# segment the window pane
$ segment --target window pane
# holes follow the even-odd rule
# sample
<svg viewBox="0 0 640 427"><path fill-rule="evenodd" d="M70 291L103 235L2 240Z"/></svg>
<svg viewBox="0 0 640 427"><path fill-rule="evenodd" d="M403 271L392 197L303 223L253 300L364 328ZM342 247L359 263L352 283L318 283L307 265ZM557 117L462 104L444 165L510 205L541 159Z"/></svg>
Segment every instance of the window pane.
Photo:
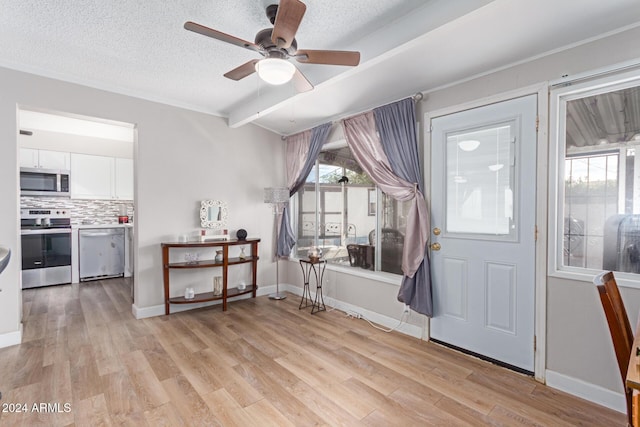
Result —
<svg viewBox="0 0 640 427"><path fill-rule="evenodd" d="M411 204L411 201L403 202L397 201L383 193L382 198L382 206L381 235L379 244L381 252L380 259L380 271L398 274L402 274L402 258L404 239L406 232L406 227L408 210ZM375 244L379 243L374 239Z"/></svg>
<svg viewBox="0 0 640 427"><path fill-rule="evenodd" d="M295 251L297 258L306 257L310 247L315 245L317 227L316 224L316 193L314 181L315 181L316 170L314 168L311 172L304 186L300 189L296 195L298 203L297 204L298 209L297 232L298 239Z"/></svg>
<svg viewBox="0 0 640 427"><path fill-rule="evenodd" d="M490 127L469 132L447 135L446 160L446 201L447 205L445 222L447 233L481 234L485 236L501 236L512 237L515 233L513 205L514 175L515 160L513 127L507 122Z"/></svg>
<svg viewBox="0 0 640 427"><path fill-rule="evenodd" d="M636 160L636 147L640 142L640 88L633 87L566 101L566 120L564 178L564 208L562 265L600 270L609 270L640 273L640 214L639 197L640 181L635 178Z"/></svg>
<svg viewBox="0 0 640 427"><path fill-rule="evenodd" d="M373 259L374 253L373 246L369 245L368 233L375 228L376 220L374 204L374 214L370 216L372 200L369 193L376 191L372 182L355 161L348 147L342 147L336 149L324 150L320 154L316 168L312 171L298 199L299 207L298 220L300 225L298 232L297 253L299 257L306 258L309 248L315 245L321 248L324 258L329 262L353 267L375 269ZM317 188L314 178L318 172ZM375 205L375 196L372 201Z"/></svg>
<svg viewBox="0 0 640 427"><path fill-rule="evenodd" d="M320 155L316 166L309 176L303 188L297 195L298 207L297 219L298 223L298 238L296 253L299 258L307 258L309 247L317 246L322 250L323 256L328 262L352 268L380 271L401 274L402 255L408 210L412 202L399 202L379 192L374 184L357 163L346 145L340 148L323 150ZM381 230L381 236L376 236L377 229Z"/></svg>

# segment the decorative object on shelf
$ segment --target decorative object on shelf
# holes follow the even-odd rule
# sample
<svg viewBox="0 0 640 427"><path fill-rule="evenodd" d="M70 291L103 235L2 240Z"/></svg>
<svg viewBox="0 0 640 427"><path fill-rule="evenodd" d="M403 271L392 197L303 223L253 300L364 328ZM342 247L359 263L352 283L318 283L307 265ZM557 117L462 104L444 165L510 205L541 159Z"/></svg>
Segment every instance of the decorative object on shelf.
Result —
<svg viewBox="0 0 640 427"><path fill-rule="evenodd" d="M222 295L223 289L223 285L222 276L215 276L213 279L213 294L216 295Z"/></svg>
<svg viewBox="0 0 640 427"><path fill-rule="evenodd" d="M244 229L239 229L238 231L237 229L236 235L237 239L242 241L246 239L247 235L247 231Z"/></svg>
<svg viewBox="0 0 640 427"><path fill-rule="evenodd" d="M224 241L229 240L229 235L227 229L220 230L202 229L200 231L200 242L211 241Z"/></svg>
<svg viewBox="0 0 640 427"><path fill-rule="evenodd" d="M237 285L237 289L241 291L245 290L246 288L246 283L243 281L242 281Z"/></svg>
<svg viewBox="0 0 640 427"><path fill-rule="evenodd" d="M218 262L222 262L224 259L223 255L223 251L221 250L216 250L215 261Z"/></svg>
<svg viewBox="0 0 640 427"><path fill-rule="evenodd" d="M199 253L190 253L188 252L184 254L185 262L188 264L196 264L199 260Z"/></svg>
<svg viewBox="0 0 640 427"><path fill-rule="evenodd" d="M227 206L226 202L215 200L202 200L200 211L201 228L222 229L226 226L228 218Z"/></svg>
<svg viewBox="0 0 640 427"><path fill-rule="evenodd" d="M322 256L322 249L315 246L313 246L309 249L308 254L309 260L314 263L318 262Z"/></svg>
<svg viewBox="0 0 640 427"><path fill-rule="evenodd" d="M286 298L286 294L279 292L279 271L277 249L278 216L282 213L285 203L290 199L289 190L287 187L272 187L270 188L264 188L264 202L272 205L275 219L274 230L274 237L273 244L275 248L276 258L276 293L269 295L269 299L281 300Z"/></svg>
<svg viewBox="0 0 640 427"><path fill-rule="evenodd" d="M239 259L243 260L246 259L246 254L244 250L244 247L242 247L239 255Z"/></svg>
<svg viewBox="0 0 640 427"><path fill-rule="evenodd" d="M195 297L195 293L194 288L190 287L188 287L185 289L185 293L184 298L187 299L192 299Z"/></svg>

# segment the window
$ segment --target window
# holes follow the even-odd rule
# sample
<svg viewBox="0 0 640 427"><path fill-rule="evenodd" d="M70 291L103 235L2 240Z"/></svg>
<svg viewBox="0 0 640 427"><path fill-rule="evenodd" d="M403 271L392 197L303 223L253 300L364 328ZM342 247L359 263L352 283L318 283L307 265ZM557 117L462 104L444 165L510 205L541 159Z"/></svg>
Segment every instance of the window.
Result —
<svg viewBox="0 0 640 427"><path fill-rule="evenodd" d="M357 163L346 143L338 146L330 146L321 152L315 167L310 173L303 187L294 197L297 212L294 226L297 230L297 244L294 250L297 257L306 258L310 247L317 246L322 250L324 258L330 263L353 268L402 274L401 267L402 251L406 226L406 218L409 204L394 200L377 189L375 185Z"/></svg>
<svg viewBox="0 0 640 427"><path fill-rule="evenodd" d="M558 271L593 274L603 270L609 270L625 273L640 274L640 175L635 171L640 171L640 155L636 156L640 142L640 81L636 81L606 85L592 83L590 88L558 90L557 107L558 135L558 173L557 243L555 264Z"/></svg>

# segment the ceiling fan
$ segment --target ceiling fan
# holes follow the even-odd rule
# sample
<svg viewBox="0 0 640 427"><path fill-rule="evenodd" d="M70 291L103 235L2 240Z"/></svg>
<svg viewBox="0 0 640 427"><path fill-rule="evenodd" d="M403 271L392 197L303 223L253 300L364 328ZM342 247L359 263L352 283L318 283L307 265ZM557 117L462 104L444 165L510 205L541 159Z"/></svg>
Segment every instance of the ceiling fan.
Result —
<svg viewBox="0 0 640 427"><path fill-rule="evenodd" d="M360 59L360 53L355 51L313 50L297 49L296 33L306 10L306 5L298 0L280 0L279 5L273 4L266 8L266 14L274 28L263 29L256 34L254 43L244 40L190 21L184 24L185 29L262 54L264 58L251 60L224 74L228 78L237 81L257 72L260 78L268 83L275 85L284 84L292 79L297 90L303 92L313 89L313 85L306 78L288 59L293 58L301 63L353 66L358 66Z"/></svg>

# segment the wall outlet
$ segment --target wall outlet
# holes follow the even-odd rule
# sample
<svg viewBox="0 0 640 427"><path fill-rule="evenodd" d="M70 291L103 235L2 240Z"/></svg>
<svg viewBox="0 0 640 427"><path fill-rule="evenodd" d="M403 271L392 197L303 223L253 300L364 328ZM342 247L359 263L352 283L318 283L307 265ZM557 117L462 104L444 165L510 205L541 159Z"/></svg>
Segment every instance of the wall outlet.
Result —
<svg viewBox="0 0 640 427"><path fill-rule="evenodd" d="M408 313L410 313L410 309L409 305L405 304L404 305L403 310L403 314Z"/></svg>

